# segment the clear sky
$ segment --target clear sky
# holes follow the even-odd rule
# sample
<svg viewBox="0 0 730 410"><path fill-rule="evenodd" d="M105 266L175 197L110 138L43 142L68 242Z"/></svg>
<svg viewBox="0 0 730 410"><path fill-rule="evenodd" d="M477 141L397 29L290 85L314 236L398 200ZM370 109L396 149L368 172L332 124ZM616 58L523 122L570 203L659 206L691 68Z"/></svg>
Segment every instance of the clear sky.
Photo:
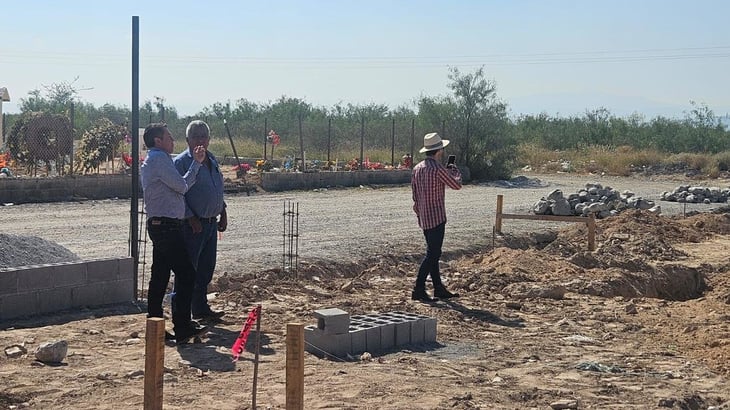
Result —
<svg viewBox="0 0 730 410"><path fill-rule="evenodd" d="M337 103L411 105L420 95L447 95L448 67L454 66L467 73L482 66L513 115L544 112L566 117L604 106L621 117L638 111L650 118L659 115L681 118L692 100L705 103L719 115L730 113L730 1L718 0L414 0L165 1L7 0L0 2L0 85L8 88L12 101L3 105L3 112L18 112L18 102L32 89L77 78L81 99L98 105L108 102L131 107L131 16L140 16L140 103L160 95L181 114L193 114L208 104L243 98L259 103L271 102L283 95L304 99L313 105L330 107Z"/></svg>

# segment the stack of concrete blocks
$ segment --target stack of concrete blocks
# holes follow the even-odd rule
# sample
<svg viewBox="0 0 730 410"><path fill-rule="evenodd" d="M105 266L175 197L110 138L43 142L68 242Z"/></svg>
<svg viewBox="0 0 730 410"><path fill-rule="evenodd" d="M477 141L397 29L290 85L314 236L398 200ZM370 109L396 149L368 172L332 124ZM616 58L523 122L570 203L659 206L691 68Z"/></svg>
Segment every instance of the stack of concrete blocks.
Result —
<svg viewBox="0 0 730 410"><path fill-rule="evenodd" d="M397 311L377 314L356 315L350 316L346 311L336 308L316 310L314 314L318 321L317 325L310 325L305 327L305 350L318 356L325 356L329 355L341 358L360 354L364 352L377 353L408 345L415 345L436 342L437 332L437 322L435 318L417 314Z"/></svg>

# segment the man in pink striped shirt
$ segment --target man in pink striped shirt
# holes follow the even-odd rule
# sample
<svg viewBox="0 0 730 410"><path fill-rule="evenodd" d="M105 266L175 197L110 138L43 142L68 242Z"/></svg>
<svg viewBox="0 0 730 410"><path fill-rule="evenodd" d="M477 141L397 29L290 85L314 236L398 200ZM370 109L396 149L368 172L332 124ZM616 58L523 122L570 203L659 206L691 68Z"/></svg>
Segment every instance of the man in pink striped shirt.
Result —
<svg viewBox="0 0 730 410"><path fill-rule="evenodd" d="M443 139L436 133L429 133L424 136L424 147L418 152L426 154L426 158L415 166L412 173L412 194L414 203L413 208L418 220L419 227L423 230L427 246L426 255L420 266L415 285L411 298L423 302L432 302L436 300L430 297L426 291L426 279L430 274L433 285L435 298L447 299L460 296L448 291L442 283L439 271L439 260L441 256L446 224L445 191L446 186L456 190L460 189L462 177L459 170L454 164L442 165L444 149L451 141Z"/></svg>

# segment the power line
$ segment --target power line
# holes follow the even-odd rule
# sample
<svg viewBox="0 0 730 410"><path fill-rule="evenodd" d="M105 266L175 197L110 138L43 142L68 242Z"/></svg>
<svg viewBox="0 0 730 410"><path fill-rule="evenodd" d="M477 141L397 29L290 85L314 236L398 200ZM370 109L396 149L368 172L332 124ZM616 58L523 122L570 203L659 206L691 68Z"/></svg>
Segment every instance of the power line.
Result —
<svg viewBox="0 0 730 410"><path fill-rule="evenodd" d="M480 55L438 56L352 57L270 57L214 56L196 57L171 55L163 56L158 55L142 57L142 61L152 67L164 67L173 65L177 68L187 66L191 68L204 65L214 65L225 64L256 68L308 69L419 68L450 66L495 66L573 64L618 63L689 60L723 59L730 57L730 46L712 46L710 47L696 47L607 51L589 51ZM36 52L3 50L0 63L19 64L99 65L125 64L128 60L128 55L80 52Z"/></svg>

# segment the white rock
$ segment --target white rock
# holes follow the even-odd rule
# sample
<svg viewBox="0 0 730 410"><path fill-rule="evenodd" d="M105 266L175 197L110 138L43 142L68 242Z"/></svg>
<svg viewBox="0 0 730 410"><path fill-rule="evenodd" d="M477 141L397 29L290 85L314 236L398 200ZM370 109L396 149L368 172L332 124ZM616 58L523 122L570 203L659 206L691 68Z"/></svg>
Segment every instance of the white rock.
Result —
<svg viewBox="0 0 730 410"><path fill-rule="evenodd" d="M64 340L60 340L58 341L42 343L35 352L36 359L45 363L60 363L65 359L68 349L68 343Z"/></svg>
<svg viewBox="0 0 730 410"><path fill-rule="evenodd" d="M22 356L26 354L27 350L24 346L16 344L12 345L5 348L5 353L8 358L17 358Z"/></svg>

